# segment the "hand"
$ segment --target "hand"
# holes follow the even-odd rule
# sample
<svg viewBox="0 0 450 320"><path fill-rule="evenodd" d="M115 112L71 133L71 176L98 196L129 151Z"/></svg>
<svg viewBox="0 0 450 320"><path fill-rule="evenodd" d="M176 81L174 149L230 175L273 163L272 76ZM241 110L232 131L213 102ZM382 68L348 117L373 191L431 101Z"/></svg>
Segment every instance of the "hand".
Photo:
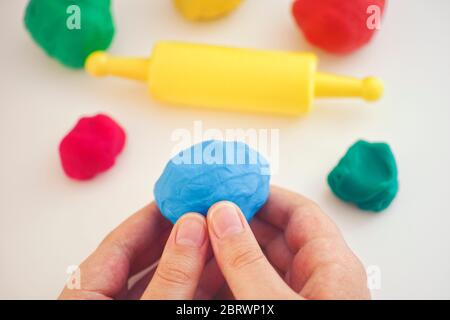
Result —
<svg viewBox="0 0 450 320"><path fill-rule="evenodd" d="M171 223L162 216L156 205L153 203L134 214L108 235L99 246L79 267L80 287L73 289L66 286L60 295L59 299L154 299L192 299L194 295L206 259L208 247L208 239L205 218L198 214L186 214L172 227ZM151 269L145 276L129 288L130 278L146 269ZM150 268L159 261L158 268Z"/></svg>
<svg viewBox="0 0 450 320"><path fill-rule="evenodd" d="M362 265L346 244L335 224L311 201L299 195L277 187L272 187L268 202L252 220L249 227L239 210L234 206L229 206L225 203L220 203L213 206L208 214L208 223L210 238L216 260L231 290L232 296L239 299L369 299L370 295L367 285L366 273ZM239 218L233 218L233 209L237 209Z"/></svg>
<svg viewBox="0 0 450 320"><path fill-rule="evenodd" d="M235 298L240 299L292 299L307 298L318 299L369 298L364 269L345 243L334 224L310 201L298 195L273 186L268 203L251 222L251 229L239 209L231 203L221 202L210 208L207 219L196 213L185 214L173 227L163 218L155 204L151 204L131 217L110 234L90 257L80 265L81 288L76 290L64 289L60 296L61 299L134 299L138 298L149 299ZM128 278L156 263L161 256L158 267L152 269L139 281L128 289ZM209 247L210 240L214 254Z"/></svg>

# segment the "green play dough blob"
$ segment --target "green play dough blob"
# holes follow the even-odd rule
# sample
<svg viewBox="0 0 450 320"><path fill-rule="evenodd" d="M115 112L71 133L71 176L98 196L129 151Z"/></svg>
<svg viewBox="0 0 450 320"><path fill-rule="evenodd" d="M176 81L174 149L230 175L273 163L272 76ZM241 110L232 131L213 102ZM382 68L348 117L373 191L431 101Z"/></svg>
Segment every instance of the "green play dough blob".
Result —
<svg viewBox="0 0 450 320"><path fill-rule="evenodd" d="M115 31L113 18L111 12L111 0L31 0L26 9L24 20L26 27L37 44L42 47L48 55L58 60L65 65L74 68L82 68L88 55L94 51L107 49L111 43L114 36ZM73 19L75 11L73 5L79 6L79 28L74 28Z"/></svg>
<svg viewBox="0 0 450 320"><path fill-rule="evenodd" d="M356 204L360 209L378 212L387 208L395 197L398 191L397 168L395 158L388 144L382 143L371 143L360 140L350 147L346 154L328 176L328 182L335 195L344 201Z"/></svg>

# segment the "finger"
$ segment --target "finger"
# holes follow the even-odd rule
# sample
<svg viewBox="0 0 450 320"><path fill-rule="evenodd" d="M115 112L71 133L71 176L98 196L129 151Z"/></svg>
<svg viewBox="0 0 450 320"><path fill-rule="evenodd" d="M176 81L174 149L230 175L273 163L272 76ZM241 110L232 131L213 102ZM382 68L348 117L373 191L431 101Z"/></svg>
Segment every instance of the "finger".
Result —
<svg viewBox="0 0 450 320"><path fill-rule="evenodd" d="M121 293L127 283L129 275L140 270L158 259L161 254L164 245L162 242L167 235L167 231L170 227L170 223L164 219L156 205L153 203L140 210L125 221L109 234L98 247L80 266L80 281L79 286L75 290L65 287L60 296L61 299L69 299L73 297L88 296L94 294L112 298Z"/></svg>
<svg viewBox="0 0 450 320"><path fill-rule="evenodd" d="M236 299L286 299L295 298L296 294L287 286L267 260L257 242L249 226L239 208L235 205L229 202L219 202L210 208L207 217L208 227L210 239L217 262L233 294Z"/></svg>
<svg viewBox="0 0 450 320"><path fill-rule="evenodd" d="M202 275L195 297L196 300L207 300L215 298L215 297L223 286L225 285L225 280L215 258L212 258L207 264Z"/></svg>
<svg viewBox="0 0 450 320"><path fill-rule="evenodd" d="M290 251L286 242L283 234L279 234L274 240L267 244L264 248L264 252L268 259L274 267L280 270L283 275L286 273L291 265L294 256L291 251Z"/></svg>
<svg viewBox="0 0 450 320"><path fill-rule="evenodd" d="M260 219L260 218L256 216L250 221L250 226L254 234L256 239L261 247L263 248L276 238L279 235L285 232L267 222Z"/></svg>
<svg viewBox="0 0 450 320"><path fill-rule="evenodd" d="M212 253L212 249L208 246L207 256L206 260L208 261L202 273L200 281L195 294L194 299L199 300L208 300L214 298L225 283L223 276ZM153 276L157 266L151 270L147 271L147 273L131 286L126 295L126 299L131 300L135 300L140 299Z"/></svg>
<svg viewBox="0 0 450 320"><path fill-rule="evenodd" d="M285 230L284 238L289 249L294 255L291 266L288 270L289 282L292 288L306 298L347 298L368 297L365 272L358 259L346 244L338 228L320 208L312 201L298 194L276 187L272 187L269 200L258 216L259 218ZM275 254L280 251L272 250ZM277 257L271 256L275 261Z"/></svg>
<svg viewBox="0 0 450 320"><path fill-rule="evenodd" d="M251 220L250 226L253 232L264 253L269 261L274 267L279 269L283 274L287 272L294 256L287 244L284 235L284 231L283 231L264 221L256 217Z"/></svg>
<svg viewBox="0 0 450 320"><path fill-rule="evenodd" d="M270 190L269 197L265 204L259 211L256 216L262 220L267 222L280 229L284 230L285 226L286 226L293 211L304 204L310 201L302 197L298 194L276 186L271 186Z"/></svg>
<svg viewBox="0 0 450 320"><path fill-rule="evenodd" d="M219 291L215 297L216 300L236 300L236 298L234 297L232 292L228 285L225 283Z"/></svg>
<svg viewBox="0 0 450 320"><path fill-rule="evenodd" d="M285 230L285 239L288 246L292 253L296 253L307 243L317 238L330 237L341 237L340 233L336 226L322 211L316 203L296 193L277 187L272 186L268 201L258 214L258 218L284 230Z"/></svg>
<svg viewBox="0 0 450 320"><path fill-rule="evenodd" d="M143 295L141 299L193 299L197 287L205 264L208 246L208 241L205 218L199 214L189 213L180 218L174 227L170 235L158 266L154 275Z"/></svg>
<svg viewBox="0 0 450 320"><path fill-rule="evenodd" d="M155 263L155 265L150 268L145 273L142 277L132 284L129 289L124 296L124 300L140 300L155 272L157 267L157 263Z"/></svg>
<svg viewBox="0 0 450 320"><path fill-rule="evenodd" d="M301 249L294 258L292 264L290 271L290 282L293 289L298 291L302 296L311 299L370 299L370 293L367 286L367 277L364 268L358 259L348 247L345 243L343 239L321 238L310 242Z"/></svg>

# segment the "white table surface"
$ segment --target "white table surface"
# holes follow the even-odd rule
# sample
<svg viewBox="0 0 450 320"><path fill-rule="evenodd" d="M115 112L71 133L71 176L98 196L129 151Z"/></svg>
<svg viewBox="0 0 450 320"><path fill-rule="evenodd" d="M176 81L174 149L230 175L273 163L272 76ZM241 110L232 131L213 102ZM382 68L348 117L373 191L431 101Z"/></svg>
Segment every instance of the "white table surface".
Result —
<svg viewBox="0 0 450 320"><path fill-rule="evenodd" d="M66 69L45 56L31 40L21 23L26 0L0 0L0 38L2 45L0 53L0 202L0 298L55 298L64 284L67 267L81 262L111 229L152 199L152 189L175 144L170 138L175 128L193 129L194 120L202 120L204 128L280 129L280 167L272 182L298 191L316 200L341 228L347 241L366 266L379 266L381 273L381 289L372 291L374 298L450 298L450 142L450 76L449 0L391 0L381 30L370 45L350 56L338 57L319 52L321 70L361 77L372 74L382 77L386 86L385 96L379 103L368 105L363 102L318 102L316 110L306 118L294 119L170 108L149 99L144 86L121 80L95 80L83 73ZM173 8L170 0L115 0L114 8L118 33L109 52L127 55L147 55L156 41L171 39L269 49L292 50L311 50L297 29L289 14L291 0L248 0L230 17L216 22L201 24L186 23ZM328 173L348 147L359 138L389 142L396 155L399 168L400 192L391 207L381 214L365 213L341 202L332 196L325 180ZM123 125L128 134L127 146L114 169L88 183L78 183L66 178L60 166L57 149L59 141L81 115L92 115L99 112L107 113Z"/></svg>

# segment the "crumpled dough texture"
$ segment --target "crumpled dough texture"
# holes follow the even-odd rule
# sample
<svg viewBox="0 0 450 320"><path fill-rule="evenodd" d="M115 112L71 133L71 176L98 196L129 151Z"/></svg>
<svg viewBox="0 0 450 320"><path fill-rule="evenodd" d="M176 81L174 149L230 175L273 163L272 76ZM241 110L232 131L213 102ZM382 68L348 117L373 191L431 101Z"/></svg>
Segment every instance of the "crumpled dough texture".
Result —
<svg viewBox="0 0 450 320"><path fill-rule="evenodd" d="M331 53L344 54L350 53L360 48L369 42L372 38L376 30L367 27L367 21L371 14L367 12L368 7L372 5L377 5L383 13L385 5L385 0L296 0L293 5L292 12L295 20L309 42L318 47Z"/></svg>
<svg viewBox="0 0 450 320"><path fill-rule="evenodd" d="M24 19L25 25L35 42L50 56L56 59L66 66L73 68L83 68L85 60L89 54L97 50L106 50L110 45L113 39L115 31L113 18L111 12L111 0L31 0L27 6ZM70 30L67 26L67 19L72 15L67 12L67 8L72 5L76 5L80 8L81 20L80 29L74 29Z"/></svg>
<svg viewBox="0 0 450 320"><path fill-rule="evenodd" d="M121 126L105 114L100 114L95 116L81 118L76 125L62 140L59 147L59 152L62 165L64 171L68 177L78 180L88 180L93 178L100 173L110 169L115 163L115 159L122 151L125 145L126 135Z"/></svg>
<svg viewBox="0 0 450 320"><path fill-rule="evenodd" d="M212 20L223 16L229 13L235 9L240 4L242 0L174 0L175 5L185 18L194 21Z"/></svg>
<svg viewBox="0 0 450 320"><path fill-rule="evenodd" d="M270 180L269 165L265 158L245 144L240 142L209 140L193 146L181 152L169 161L162 175L156 183L154 190L154 194L157 205L165 217L174 223L185 213L194 212L206 215L209 208L218 201L232 201L240 207L247 220L251 219L256 212L264 205L268 198ZM203 154L203 161L196 161L196 165L193 158ZM233 161L214 161L215 158L223 160L228 156ZM245 155L245 161L237 161L244 158L239 155ZM180 159L190 159L187 161L180 161Z"/></svg>
<svg viewBox="0 0 450 320"><path fill-rule="evenodd" d="M377 212L384 210L389 206L395 197L398 191L398 174L396 162L393 154L389 146L384 143L371 143L361 140L350 147L346 154L328 176L328 183L335 195L345 202L350 202L356 204L360 209Z"/></svg>

